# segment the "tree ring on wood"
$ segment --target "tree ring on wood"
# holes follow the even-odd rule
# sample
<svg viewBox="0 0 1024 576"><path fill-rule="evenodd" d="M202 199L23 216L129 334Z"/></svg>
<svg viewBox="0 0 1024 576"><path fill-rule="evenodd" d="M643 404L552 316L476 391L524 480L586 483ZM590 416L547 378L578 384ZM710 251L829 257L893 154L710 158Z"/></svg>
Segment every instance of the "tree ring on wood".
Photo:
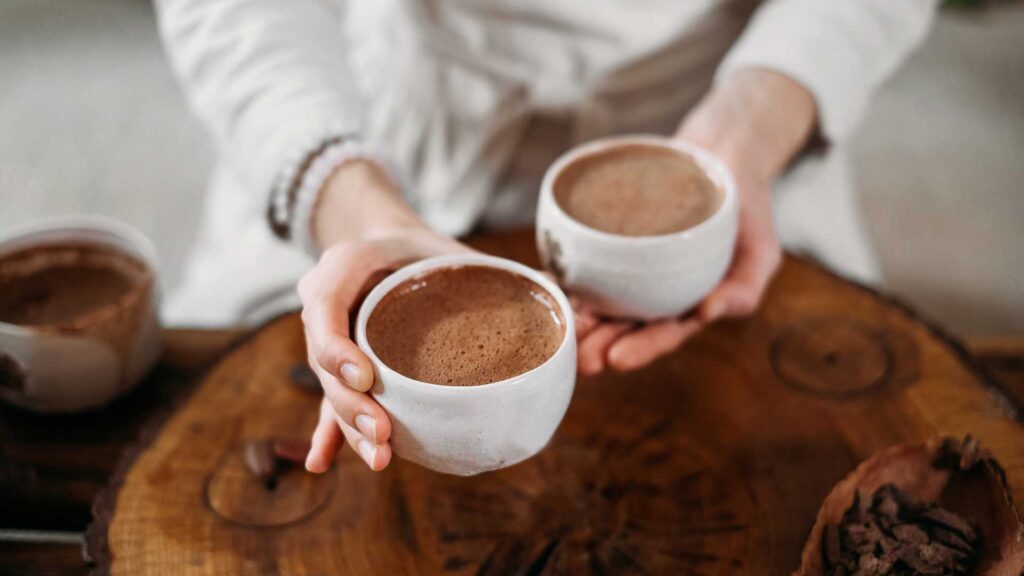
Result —
<svg viewBox="0 0 1024 576"><path fill-rule="evenodd" d="M245 458L245 444L240 444L227 451L207 479L205 487L206 506L214 513L233 524L256 527L281 527L307 520L329 502L338 482L335 468L324 474L310 474L298 466L293 466L275 476L273 482L267 482L265 478L253 474Z"/></svg>
<svg viewBox="0 0 1024 576"><path fill-rule="evenodd" d="M815 319L788 326L771 342L769 351L772 368L782 381L791 387L810 394L837 399L848 399L879 390L889 382L893 361L893 353L880 331L853 320L838 317Z"/></svg>

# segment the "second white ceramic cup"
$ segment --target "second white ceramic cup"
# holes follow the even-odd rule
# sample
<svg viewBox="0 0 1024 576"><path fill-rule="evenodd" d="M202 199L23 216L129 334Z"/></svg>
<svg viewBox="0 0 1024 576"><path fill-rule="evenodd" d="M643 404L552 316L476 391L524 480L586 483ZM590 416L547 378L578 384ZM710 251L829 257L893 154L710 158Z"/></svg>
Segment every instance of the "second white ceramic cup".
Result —
<svg viewBox="0 0 1024 576"><path fill-rule="evenodd" d="M398 270L375 287L365 299L356 319L356 342L373 363L376 377L371 394L390 416L392 425L391 446L394 454L439 472L461 475L472 475L513 465L534 455L546 446L565 414L574 390L576 371L576 344L573 311L566 297L556 284L536 270L506 259L474 254L436 257L420 261ZM565 322L564 338L556 352L540 366L509 379L476 386L447 386L416 381L396 372L381 361L367 342L366 325L376 306L387 293L406 280L430 270L465 265L487 266L519 274L539 285L554 297Z"/></svg>
<svg viewBox="0 0 1024 576"><path fill-rule="evenodd" d="M706 150L691 144L658 136L619 136L597 140L573 149L562 156L549 168L542 182L537 218L537 244L545 267L556 275L562 285L570 291L582 295L606 316L646 320L677 316L693 308L721 281L731 261L736 236L738 199L733 177L723 162ZM567 166L583 158L619 147L636 145L653 146L691 156L723 194L721 206L711 217L696 226L670 234L651 236L626 236L607 233L582 224L571 217L559 206L554 193L556 182Z"/></svg>
<svg viewBox="0 0 1024 576"><path fill-rule="evenodd" d="M159 358L161 344L158 312L159 294L156 278L158 267L156 249L141 232L117 220L96 216L63 216L26 224L0 237L0 257L28 248L69 244L89 245L129 256L142 262L153 273L152 285L142 291L133 305L119 308L88 325L71 330L45 330L0 322L0 395L1 399L38 412L74 412L102 406L133 387L153 366Z"/></svg>

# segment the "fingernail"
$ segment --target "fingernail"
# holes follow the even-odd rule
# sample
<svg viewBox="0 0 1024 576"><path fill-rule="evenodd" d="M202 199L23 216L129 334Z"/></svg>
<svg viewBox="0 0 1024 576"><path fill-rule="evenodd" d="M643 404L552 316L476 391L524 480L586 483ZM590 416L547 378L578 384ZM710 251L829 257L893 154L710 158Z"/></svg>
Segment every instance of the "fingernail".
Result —
<svg viewBox="0 0 1024 576"><path fill-rule="evenodd" d="M305 467L307 471L316 473L319 472L319 468L317 460L314 455L312 451L307 455L305 463Z"/></svg>
<svg viewBox="0 0 1024 576"><path fill-rule="evenodd" d="M373 465L377 449L375 444L364 438L358 441L358 451L365 461L372 467Z"/></svg>
<svg viewBox="0 0 1024 576"><path fill-rule="evenodd" d="M361 372L357 365L353 363L343 363L340 369L340 374L344 383L351 388L359 390Z"/></svg>
<svg viewBox="0 0 1024 576"><path fill-rule="evenodd" d="M357 428L363 436L376 442L376 423L374 418L365 414L356 415L355 422Z"/></svg>

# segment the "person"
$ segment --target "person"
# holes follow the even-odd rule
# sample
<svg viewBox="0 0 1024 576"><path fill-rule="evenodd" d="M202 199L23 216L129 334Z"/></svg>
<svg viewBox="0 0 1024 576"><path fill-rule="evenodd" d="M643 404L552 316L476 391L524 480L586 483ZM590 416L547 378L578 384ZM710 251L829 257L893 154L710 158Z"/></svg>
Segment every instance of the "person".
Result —
<svg viewBox="0 0 1024 576"><path fill-rule="evenodd" d="M376 471L389 464L390 421L367 393L374 379L371 364L350 338L348 320L360 295L386 271L418 258L469 250L455 239L475 230L524 225L532 220L541 174L559 154L578 143L614 133L660 133L691 141L717 154L734 171L740 194L740 224L733 262L724 280L691 315L648 324L605 321L578 309L580 373L636 369L673 349L710 322L747 315L756 308L781 258L781 246L813 256L847 276L870 282L880 276L856 212L843 143L856 126L875 90L926 35L936 0L648 0L486 1L424 0L353 2L318 0L158 0L160 35L192 106L211 131L220 154L194 255L183 285L165 310L169 322L205 325L259 321L294 304L297 280L310 361L326 392L306 466L311 471L325 471L345 441Z"/></svg>

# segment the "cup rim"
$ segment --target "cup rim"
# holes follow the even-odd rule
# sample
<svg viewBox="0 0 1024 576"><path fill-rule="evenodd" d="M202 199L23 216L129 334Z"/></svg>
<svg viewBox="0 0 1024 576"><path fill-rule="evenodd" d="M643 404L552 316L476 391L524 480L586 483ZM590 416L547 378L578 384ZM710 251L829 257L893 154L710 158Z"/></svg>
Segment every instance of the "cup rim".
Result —
<svg viewBox="0 0 1024 576"><path fill-rule="evenodd" d="M575 343L575 321L573 311L567 297L558 285L540 271L512 260L478 253L431 257L409 264L392 273L374 287L365 298L357 315L356 326L356 342L378 370L382 371L391 379L412 386L450 394L469 394L484 390L490 390L514 385L546 368L571 345ZM406 280L422 273L442 268L463 265L480 265L504 270L521 275L545 289L557 302L565 323L563 339L558 348L541 364L529 370L506 379L494 382L469 386L452 386L421 381L404 375L394 370L380 359L373 350L366 337L366 326L373 311L386 294Z"/></svg>
<svg viewBox="0 0 1024 576"><path fill-rule="evenodd" d="M0 259L7 253L7 249L13 245L15 250L35 245L44 245L56 234L93 233L115 238L126 243L131 248L119 248L142 261L152 272L153 292L159 292L159 262L156 248L148 237L136 228L120 220L100 215L57 215L38 219L14 226L0 234ZM0 321L0 330L10 334L34 335L39 332L31 327Z"/></svg>
<svg viewBox="0 0 1024 576"><path fill-rule="evenodd" d="M16 225L0 233L0 253L7 244L22 240L33 241L35 236L44 237L54 233L95 232L121 238L138 251L138 255L156 274L159 270L159 260L156 248L150 239L136 228L123 221L101 215L59 215L47 217Z"/></svg>
<svg viewBox="0 0 1024 576"><path fill-rule="evenodd" d="M602 240L634 245L642 245L677 240L684 240L702 233L727 218L737 200L737 192L735 180L730 169L719 157L704 148L686 141L650 134L629 134L602 138L574 147L559 156L546 172L541 183L542 200L549 200L553 211L576 232ZM721 187L723 194L722 203L711 216L694 226L678 231L665 234L638 236L619 235L593 228L573 218L561 207L554 194L554 183L568 165L582 158L612 149L630 145L642 145L651 146L691 155L713 181Z"/></svg>

